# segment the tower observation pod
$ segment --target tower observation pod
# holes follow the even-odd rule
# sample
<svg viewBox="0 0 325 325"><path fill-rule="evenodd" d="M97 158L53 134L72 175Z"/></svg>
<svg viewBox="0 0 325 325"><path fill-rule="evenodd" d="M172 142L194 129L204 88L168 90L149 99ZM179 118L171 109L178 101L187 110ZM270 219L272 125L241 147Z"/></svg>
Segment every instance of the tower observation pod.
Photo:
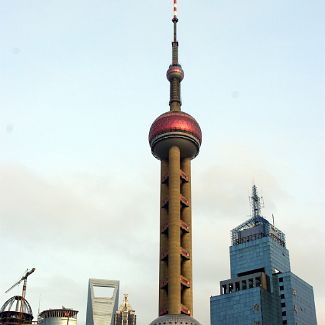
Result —
<svg viewBox="0 0 325 325"><path fill-rule="evenodd" d="M202 135L200 127L196 120L190 115L181 111L181 82L184 77L184 72L178 61L177 19L177 1L174 0L174 15L172 20L174 31L172 46L172 62L167 71L167 78L170 83L170 111L159 116L153 123L150 129L149 138L152 154L161 161L160 198L160 255L159 278L159 318L153 321L151 325L167 323L180 324L200 324L192 317L193 313L192 284L192 249L191 186L191 160L198 155L202 139Z"/></svg>

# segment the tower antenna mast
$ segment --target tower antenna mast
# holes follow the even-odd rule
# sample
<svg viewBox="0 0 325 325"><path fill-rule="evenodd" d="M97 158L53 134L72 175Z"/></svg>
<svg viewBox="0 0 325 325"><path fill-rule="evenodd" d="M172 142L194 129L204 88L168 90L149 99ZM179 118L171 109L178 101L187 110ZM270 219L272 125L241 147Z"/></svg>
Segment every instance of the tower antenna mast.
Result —
<svg viewBox="0 0 325 325"><path fill-rule="evenodd" d="M177 18L177 0L174 0L174 18L178 19Z"/></svg>

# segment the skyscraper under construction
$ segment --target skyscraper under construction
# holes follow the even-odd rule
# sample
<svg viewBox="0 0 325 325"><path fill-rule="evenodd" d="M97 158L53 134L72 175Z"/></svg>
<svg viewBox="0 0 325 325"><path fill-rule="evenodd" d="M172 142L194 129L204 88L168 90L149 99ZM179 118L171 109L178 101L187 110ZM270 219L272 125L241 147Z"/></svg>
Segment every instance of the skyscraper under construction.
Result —
<svg viewBox="0 0 325 325"><path fill-rule="evenodd" d="M192 288L192 248L191 191L191 160L198 155L202 138L200 126L192 116L181 111L181 82L185 76L178 59L177 22L177 4L174 0L174 15L172 20L174 31L172 46L172 62L167 72L167 78L170 83L170 111L159 116L153 123L150 129L149 138L152 154L161 161L160 192L160 256L159 279L159 318L152 322L153 325L167 321L171 321L175 324L183 323L193 324L200 324L191 317L193 313Z"/></svg>

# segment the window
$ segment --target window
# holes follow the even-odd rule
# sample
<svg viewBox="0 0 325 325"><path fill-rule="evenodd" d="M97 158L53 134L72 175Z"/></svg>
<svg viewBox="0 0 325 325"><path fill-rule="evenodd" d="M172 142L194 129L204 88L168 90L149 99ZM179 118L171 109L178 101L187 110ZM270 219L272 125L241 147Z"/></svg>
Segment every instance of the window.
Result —
<svg viewBox="0 0 325 325"><path fill-rule="evenodd" d="M279 278L279 282L283 282L283 278Z"/></svg>
<svg viewBox="0 0 325 325"><path fill-rule="evenodd" d="M284 286L280 286L280 290L284 290Z"/></svg>
<svg viewBox="0 0 325 325"><path fill-rule="evenodd" d="M283 324L287 324L287 320L283 320Z"/></svg>
<svg viewBox="0 0 325 325"><path fill-rule="evenodd" d="M281 304L282 309L283 308L287 305L283 302Z"/></svg>
<svg viewBox="0 0 325 325"><path fill-rule="evenodd" d="M239 282L235 282L235 291L239 291L240 289L240 283Z"/></svg>
<svg viewBox="0 0 325 325"><path fill-rule="evenodd" d="M286 311L282 311L282 316L286 316Z"/></svg>
<svg viewBox="0 0 325 325"><path fill-rule="evenodd" d="M280 297L281 299L285 299L285 295L283 294L281 294Z"/></svg>

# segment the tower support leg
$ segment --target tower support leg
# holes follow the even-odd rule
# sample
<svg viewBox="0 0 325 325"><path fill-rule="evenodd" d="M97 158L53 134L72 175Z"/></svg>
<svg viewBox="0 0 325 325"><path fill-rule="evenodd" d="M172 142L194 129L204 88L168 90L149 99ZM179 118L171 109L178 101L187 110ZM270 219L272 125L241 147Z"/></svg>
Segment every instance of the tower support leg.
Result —
<svg viewBox="0 0 325 325"><path fill-rule="evenodd" d="M176 146L172 146L169 150L169 200L168 217L169 221L168 240L168 314L180 314L181 290L180 277L181 273L180 250L180 149Z"/></svg>
<svg viewBox="0 0 325 325"><path fill-rule="evenodd" d="M184 261L182 265L182 273L190 282L190 288L184 288L182 294L182 300L183 304L189 309L191 315L193 314L192 291L192 227L191 204L191 163L190 159L186 158L182 160L181 165L182 169L189 178L188 182L183 183L181 188L182 194L186 197L189 202L189 206L182 209L182 219L189 227L189 232L183 234L182 239L182 247L188 251L190 255L190 259Z"/></svg>

